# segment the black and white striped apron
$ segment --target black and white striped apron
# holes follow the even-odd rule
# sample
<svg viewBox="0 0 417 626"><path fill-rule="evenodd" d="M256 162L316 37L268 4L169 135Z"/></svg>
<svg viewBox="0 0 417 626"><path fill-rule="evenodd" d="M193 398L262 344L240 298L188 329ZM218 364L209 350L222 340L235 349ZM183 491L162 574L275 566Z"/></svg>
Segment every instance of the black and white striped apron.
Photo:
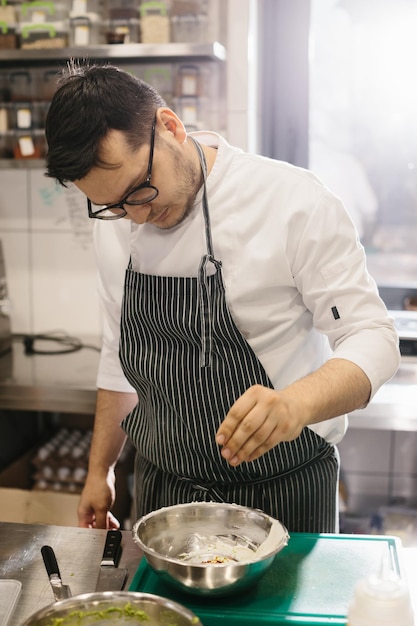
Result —
<svg viewBox="0 0 417 626"><path fill-rule="evenodd" d="M201 260L197 277L176 277L148 275L133 271L130 263L126 273L121 323L120 357L125 376L138 393L138 404L121 424L137 450L135 465L135 513L138 517L163 506L199 500L232 502L260 509L282 521L291 532L336 532L338 461L335 448L307 427L295 441L281 443L258 459L233 468L221 456L219 447L215 441L215 433L233 403L253 384L274 388L259 360L233 321L226 302L220 262L214 258L205 183L206 169L203 151L195 141L204 175L203 208L206 227L207 253ZM207 272L208 264L214 264L215 273Z"/></svg>

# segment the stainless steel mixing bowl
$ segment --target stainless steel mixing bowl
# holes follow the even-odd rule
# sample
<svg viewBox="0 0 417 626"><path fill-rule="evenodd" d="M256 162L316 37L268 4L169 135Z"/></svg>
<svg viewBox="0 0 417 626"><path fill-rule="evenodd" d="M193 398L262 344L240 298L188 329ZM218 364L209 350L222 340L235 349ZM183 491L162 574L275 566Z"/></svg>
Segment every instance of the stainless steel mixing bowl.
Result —
<svg viewBox="0 0 417 626"><path fill-rule="evenodd" d="M199 595L224 595L236 592L251 585L260 578L271 565L276 554L287 545L289 538L286 528L277 520L259 510L233 504L206 502L196 502L163 508L144 516L137 521L133 528L133 539L143 551L146 559L153 570L166 582L184 591Z"/></svg>
<svg viewBox="0 0 417 626"><path fill-rule="evenodd" d="M22 626L66 626L92 626L100 624L100 626L133 626L137 624L149 626L202 626L200 620L189 610L177 603L156 595L144 593L123 591L119 592L98 592L79 595L52 604L40 610L31 616Z"/></svg>

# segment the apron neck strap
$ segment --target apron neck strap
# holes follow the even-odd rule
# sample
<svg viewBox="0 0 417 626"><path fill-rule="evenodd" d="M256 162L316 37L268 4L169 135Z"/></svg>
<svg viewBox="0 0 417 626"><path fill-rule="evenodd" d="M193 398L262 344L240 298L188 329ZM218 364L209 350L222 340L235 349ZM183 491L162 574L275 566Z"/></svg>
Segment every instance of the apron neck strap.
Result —
<svg viewBox="0 0 417 626"><path fill-rule="evenodd" d="M207 164L203 150L199 142L198 142L190 135L189 137L196 149L199 159L203 177L203 189L202 204L205 223L205 232L208 258L218 269L219 262L215 260L214 255L211 233L210 218L208 206L207 191L206 181L208 173L207 168Z"/></svg>

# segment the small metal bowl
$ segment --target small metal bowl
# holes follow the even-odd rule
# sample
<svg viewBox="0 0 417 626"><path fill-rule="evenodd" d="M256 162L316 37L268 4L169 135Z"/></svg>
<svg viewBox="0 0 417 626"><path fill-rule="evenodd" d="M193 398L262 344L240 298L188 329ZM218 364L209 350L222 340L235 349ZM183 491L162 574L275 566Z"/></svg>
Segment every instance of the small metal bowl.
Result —
<svg viewBox="0 0 417 626"><path fill-rule="evenodd" d="M287 545L289 538L286 528L277 520L259 510L233 504L208 502L194 502L159 509L144 516L137 521L132 529L134 542L141 548L147 561L153 570L165 581L177 588L201 596L227 595L249 587L262 576L271 565L276 554Z"/></svg>
<svg viewBox="0 0 417 626"><path fill-rule="evenodd" d="M137 624L149 626L202 626L198 617L181 605L177 603L156 595L136 592L120 591L122 592L99 592L83 594L54 603L40 610L27 619L22 626L56 626L59 622L59 626L111 626L117 624L117 626L133 626Z"/></svg>

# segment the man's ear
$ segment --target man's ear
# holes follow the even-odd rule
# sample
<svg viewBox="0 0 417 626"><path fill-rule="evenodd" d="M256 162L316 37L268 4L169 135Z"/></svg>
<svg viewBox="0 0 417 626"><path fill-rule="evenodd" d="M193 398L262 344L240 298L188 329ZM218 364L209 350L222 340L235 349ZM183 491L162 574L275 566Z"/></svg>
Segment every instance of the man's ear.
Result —
<svg viewBox="0 0 417 626"><path fill-rule="evenodd" d="M156 115L158 132L162 134L165 132L171 133L176 140L180 143L183 143L186 139L187 134L183 123L176 113L169 108L163 107L158 110Z"/></svg>

